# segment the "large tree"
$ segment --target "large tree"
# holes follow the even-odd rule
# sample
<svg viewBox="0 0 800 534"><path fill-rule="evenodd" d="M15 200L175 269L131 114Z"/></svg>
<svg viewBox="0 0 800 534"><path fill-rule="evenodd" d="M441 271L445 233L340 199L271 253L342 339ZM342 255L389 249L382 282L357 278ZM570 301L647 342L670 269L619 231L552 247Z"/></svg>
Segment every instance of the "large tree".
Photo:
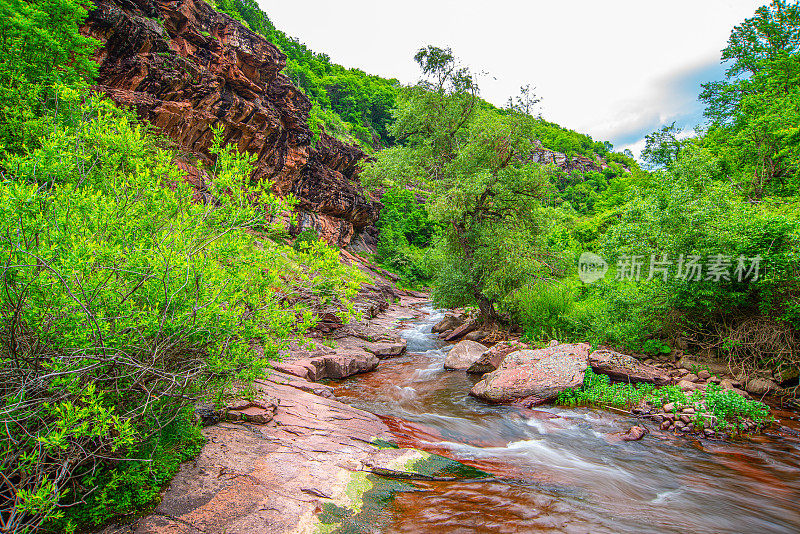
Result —
<svg viewBox="0 0 800 534"><path fill-rule="evenodd" d="M460 66L450 50L429 46L419 51L415 57L425 78L400 96L393 132L404 146L384 151L365 176L375 181L419 187L428 198L428 210L440 228L434 252L437 267L434 282L434 298L439 304L447 306L477 305L485 322L493 322L499 319L498 305L508 293L535 277L551 272L537 237L540 233L539 201L547 190L548 180L541 166L530 161L537 120L529 114L537 98L528 89L518 101L530 104L503 112L489 107L478 99L478 87L469 69Z"/></svg>
<svg viewBox="0 0 800 534"><path fill-rule="evenodd" d="M774 0L770 5L759 8L753 17L746 20L732 31L727 47L722 51L722 61L730 63L725 80L704 84L700 99L706 103L706 115L711 121L708 139L715 152L722 157L731 175L752 198L759 199L767 193L792 194L798 187L798 150L800 113L800 5L795 1Z"/></svg>

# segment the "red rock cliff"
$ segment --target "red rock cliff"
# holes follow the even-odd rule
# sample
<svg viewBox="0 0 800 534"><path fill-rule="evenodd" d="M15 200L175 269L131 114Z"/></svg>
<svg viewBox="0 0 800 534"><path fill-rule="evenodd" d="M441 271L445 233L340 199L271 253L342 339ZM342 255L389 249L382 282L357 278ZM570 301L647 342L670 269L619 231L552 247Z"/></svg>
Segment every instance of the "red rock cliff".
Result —
<svg viewBox="0 0 800 534"><path fill-rule="evenodd" d="M299 228L315 227L327 241L343 246L349 244L354 235L376 221L380 205L365 196L358 179L358 165L366 156L358 147L346 145L326 134L313 146L307 121L312 103L282 72L286 58L273 44L226 15L219 13L203 0L93 0L96 7L89 15L82 31L104 43L97 55L100 71L97 88L119 104L129 106L179 145L209 163L213 126L224 125L226 140L257 156L257 165L252 176L253 180L270 180L278 194L293 193L300 201L298 223Z"/></svg>

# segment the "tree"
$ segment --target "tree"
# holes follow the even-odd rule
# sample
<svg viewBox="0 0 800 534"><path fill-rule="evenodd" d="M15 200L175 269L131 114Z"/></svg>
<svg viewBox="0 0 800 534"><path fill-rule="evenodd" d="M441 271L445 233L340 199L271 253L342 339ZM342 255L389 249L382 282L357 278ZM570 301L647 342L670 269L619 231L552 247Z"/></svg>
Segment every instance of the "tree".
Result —
<svg viewBox="0 0 800 534"><path fill-rule="evenodd" d="M681 131L674 123L663 127L657 131L645 136L646 145L641 155L642 159L653 168L666 167L670 165L678 156L681 150L682 143L678 138Z"/></svg>
<svg viewBox="0 0 800 534"><path fill-rule="evenodd" d="M725 80L704 84L700 99L707 104L705 114L711 122L707 143L723 160L746 193L757 200L769 191L791 194L798 184L798 118L800 114L800 92L797 85L800 80L800 6L795 2L775 0L770 5L759 8L753 17L734 28L722 56L723 61L731 62Z"/></svg>

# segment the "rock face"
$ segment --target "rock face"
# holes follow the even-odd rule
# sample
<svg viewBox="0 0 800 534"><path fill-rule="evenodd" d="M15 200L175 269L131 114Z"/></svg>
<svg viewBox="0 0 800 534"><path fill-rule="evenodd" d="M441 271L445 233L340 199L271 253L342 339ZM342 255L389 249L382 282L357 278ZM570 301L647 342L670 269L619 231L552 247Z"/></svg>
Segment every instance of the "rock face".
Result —
<svg viewBox="0 0 800 534"><path fill-rule="evenodd" d="M468 340L463 340L456 344L448 353L444 364L444 368L450 370L466 370L480 358L488 347L476 342Z"/></svg>
<svg viewBox="0 0 800 534"><path fill-rule="evenodd" d="M278 195L294 194L299 200L297 230L313 227L328 241L343 246L348 244L355 234L376 220L380 204L367 198L358 181L358 167L366 156L358 147L346 145L324 133L315 145L307 122L311 106L310 100L281 72L287 59L276 47L235 20L216 11L204 0L97 0L82 29L83 34L100 40L103 45L96 57L100 67L97 89L121 105L130 107L164 134L173 139L180 149L191 152L207 164L213 163L209 149L213 138L212 127L224 127L224 139L257 158L252 180L269 180ZM193 184L202 191L203 184Z"/></svg>
<svg viewBox="0 0 800 534"><path fill-rule="evenodd" d="M479 398L496 403L505 403L515 401L527 406L537 405L553 398L566 389L578 387L583 383L590 348L588 344L571 345L565 344L536 350L524 350L515 352L508 355L497 370L487 374L471 389L471 394Z"/></svg>
<svg viewBox="0 0 800 534"><path fill-rule="evenodd" d="M583 173L590 171L601 172L609 166L605 161L591 159L582 155L577 155L570 157L563 153L557 152L544 148L540 141L536 140L530 157L531 161L544 165L553 164L568 173L575 171Z"/></svg>
<svg viewBox="0 0 800 534"><path fill-rule="evenodd" d="M616 380L635 382L647 382L662 385L670 384L672 380L666 372L654 366L643 363L633 357L610 350L597 350L589 355L589 364L595 372L605 374Z"/></svg>
<svg viewBox="0 0 800 534"><path fill-rule="evenodd" d="M516 341L509 341L500 343L485 351L478 360L467 369L467 373L474 374L483 374L494 371L499 367L506 356L516 351L524 350L528 348L526 344Z"/></svg>

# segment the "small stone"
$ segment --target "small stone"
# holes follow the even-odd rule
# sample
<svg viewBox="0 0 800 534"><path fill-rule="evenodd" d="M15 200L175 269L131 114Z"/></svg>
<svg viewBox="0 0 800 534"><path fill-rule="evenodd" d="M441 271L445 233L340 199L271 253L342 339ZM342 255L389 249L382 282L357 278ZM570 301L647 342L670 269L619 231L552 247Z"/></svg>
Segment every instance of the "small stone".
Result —
<svg viewBox="0 0 800 534"><path fill-rule="evenodd" d="M629 429L629 431L620 437L624 441L634 441L641 440L647 432L645 428L639 426L634 426Z"/></svg>
<svg viewBox="0 0 800 534"><path fill-rule="evenodd" d="M685 380L680 380L677 385L680 390L684 392L689 392L694 391L700 387L699 385L693 382Z"/></svg>
<svg viewBox="0 0 800 534"><path fill-rule="evenodd" d="M679 430L685 427L685 423L684 422L680 420L676 420L674 425L677 430Z"/></svg>
<svg viewBox="0 0 800 534"><path fill-rule="evenodd" d="M697 375L691 373L684 376L683 379L684 380L695 383L698 382L699 378Z"/></svg>
<svg viewBox="0 0 800 534"><path fill-rule="evenodd" d="M675 408L675 404L673 403L668 403L663 406L663 410L668 413L673 412L674 412Z"/></svg>
<svg viewBox="0 0 800 534"><path fill-rule="evenodd" d="M687 433L693 431L693 425L686 425L679 430L682 432Z"/></svg>
<svg viewBox="0 0 800 534"><path fill-rule="evenodd" d="M666 430L669 429L672 424L670 421L665 419L661 422L660 427L662 430Z"/></svg>
<svg viewBox="0 0 800 534"><path fill-rule="evenodd" d="M556 346L560 344L558 340L552 340L548 343L548 347L552 347Z"/></svg>
<svg viewBox="0 0 800 534"><path fill-rule="evenodd" d="M692 419L691 418L689 415L682 415L681 414L680 419L683 423L688 424L690 423Z"/></svg>
<svg viewBox="0 0 800 534"><path fill-rule="evenodd" d="M675 414L671 413L667 413L663 415L665 419L671 421L669 422L675 421L676 417Z"/></svg>
<svg viewBox="0 0 800 534"><path fill-rule="evenodd" d="M722 381L723 380L716 376L713 376L709 378L708 381L715 384L720 384Z"/></svg>
<svg viewBox="0 0 800 534"><path fill-rule="evenodd" d="M711 378L711 373L707 370L702 370L697 374L698 378L703 380L707 380Z"/></svg>
<svg viewBox="0 0 800 534"><path fill-rule="evenodd" d="M695 414L695 409L691 407L686 407L682 409L682 413L686 414L691 415Z"/></svg>

